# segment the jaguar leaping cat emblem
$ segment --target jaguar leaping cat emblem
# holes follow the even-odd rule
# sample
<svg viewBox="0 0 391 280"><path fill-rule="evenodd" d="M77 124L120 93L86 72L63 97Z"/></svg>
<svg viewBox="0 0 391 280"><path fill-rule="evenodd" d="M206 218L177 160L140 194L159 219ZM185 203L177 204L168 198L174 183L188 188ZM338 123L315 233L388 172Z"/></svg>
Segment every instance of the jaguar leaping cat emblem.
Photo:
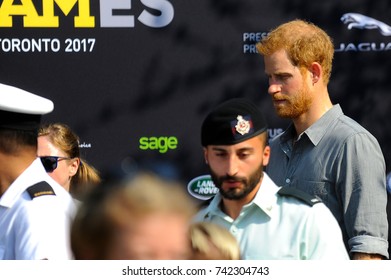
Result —
<svg viewBox="0 0 391 280"><path fill-rule="evenodd" d="M388 25L382 22L370 17L357 13L346 13L341 17L341 21L345 24L348 24L347 28L349 29L349 30L353 28L364 29L378 29L381 34L385 36L391 36L391 26Z"/></svg>

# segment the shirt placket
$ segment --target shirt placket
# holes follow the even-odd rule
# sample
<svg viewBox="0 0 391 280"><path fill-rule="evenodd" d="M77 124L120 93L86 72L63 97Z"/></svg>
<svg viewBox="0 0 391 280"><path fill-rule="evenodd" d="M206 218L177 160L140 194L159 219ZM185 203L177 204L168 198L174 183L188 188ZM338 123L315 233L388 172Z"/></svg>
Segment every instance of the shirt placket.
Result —
<svg viewBox="0 0 391 280"><path fill-rule="evenodd" d="M289 141L284 143L282 147L284 153L286 154L287 158L287 165L286 174L284 180L284 186L290 187L292 184L294 175L301 159L302 150L302 146L299 144L304 140L300 139L296 141L294 145Z"/></svg>

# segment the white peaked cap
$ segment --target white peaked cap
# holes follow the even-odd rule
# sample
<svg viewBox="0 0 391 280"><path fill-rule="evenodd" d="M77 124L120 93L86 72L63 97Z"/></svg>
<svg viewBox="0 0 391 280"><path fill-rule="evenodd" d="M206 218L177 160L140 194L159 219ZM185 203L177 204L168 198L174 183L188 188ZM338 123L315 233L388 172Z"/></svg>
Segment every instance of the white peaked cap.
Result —
<svg viewBox="0 0 391 280"><path fill-rule="evenodd" d="M50 113L54 109L54 105L52 101L48 99L9 85L0 84L0 129L6 129L30 131L36 131L40 125L41 117L44 114Z"/></svg>
<svg viewBox="0 0 391 280"><path fill-rule="evenodd" d="M54 105L52 101L43 97L34 94L16 87L11 86L3 84L0 84L0 110L11 112L27 114L34 114L41 115L49 113L54 110Z"/></svg>

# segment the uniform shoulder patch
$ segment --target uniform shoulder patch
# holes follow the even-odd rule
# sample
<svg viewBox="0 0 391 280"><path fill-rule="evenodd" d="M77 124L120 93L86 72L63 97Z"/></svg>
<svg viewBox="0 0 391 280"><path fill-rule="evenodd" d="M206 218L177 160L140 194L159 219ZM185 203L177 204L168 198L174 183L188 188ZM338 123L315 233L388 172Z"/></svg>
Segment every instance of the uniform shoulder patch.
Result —
<svg viewBox="0 0 391 280"><path fill-rule="evenodd" d="M53 189L47 182L43 181L42 181L28 188L27 191L32 199L42 196L47 195L56 195Z"/></svg>
<svg viewBox="0 0 391 280"><path fill-rule="evenodd" d="M321 199L318 198L305 192L300 190L293 187L282 187L278 192L279 195L285 196L289 196L294 197L302 201L308 205L312 206L318 203L322 202Z"/></svg>

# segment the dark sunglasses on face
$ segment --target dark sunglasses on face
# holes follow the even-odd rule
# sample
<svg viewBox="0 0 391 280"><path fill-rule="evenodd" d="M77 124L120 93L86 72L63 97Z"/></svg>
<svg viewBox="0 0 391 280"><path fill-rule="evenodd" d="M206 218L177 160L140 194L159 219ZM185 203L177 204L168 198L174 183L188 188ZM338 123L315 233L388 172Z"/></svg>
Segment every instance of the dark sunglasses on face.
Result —
<svg viewBox="0 0 391 280"><path fill-rule="evenodd" d="M54 171L57 167L59 162L57 161L73 159L68 157L52 156L41 156L40 158L43 165L46 171L46 172L50 173Z"/></svg>

